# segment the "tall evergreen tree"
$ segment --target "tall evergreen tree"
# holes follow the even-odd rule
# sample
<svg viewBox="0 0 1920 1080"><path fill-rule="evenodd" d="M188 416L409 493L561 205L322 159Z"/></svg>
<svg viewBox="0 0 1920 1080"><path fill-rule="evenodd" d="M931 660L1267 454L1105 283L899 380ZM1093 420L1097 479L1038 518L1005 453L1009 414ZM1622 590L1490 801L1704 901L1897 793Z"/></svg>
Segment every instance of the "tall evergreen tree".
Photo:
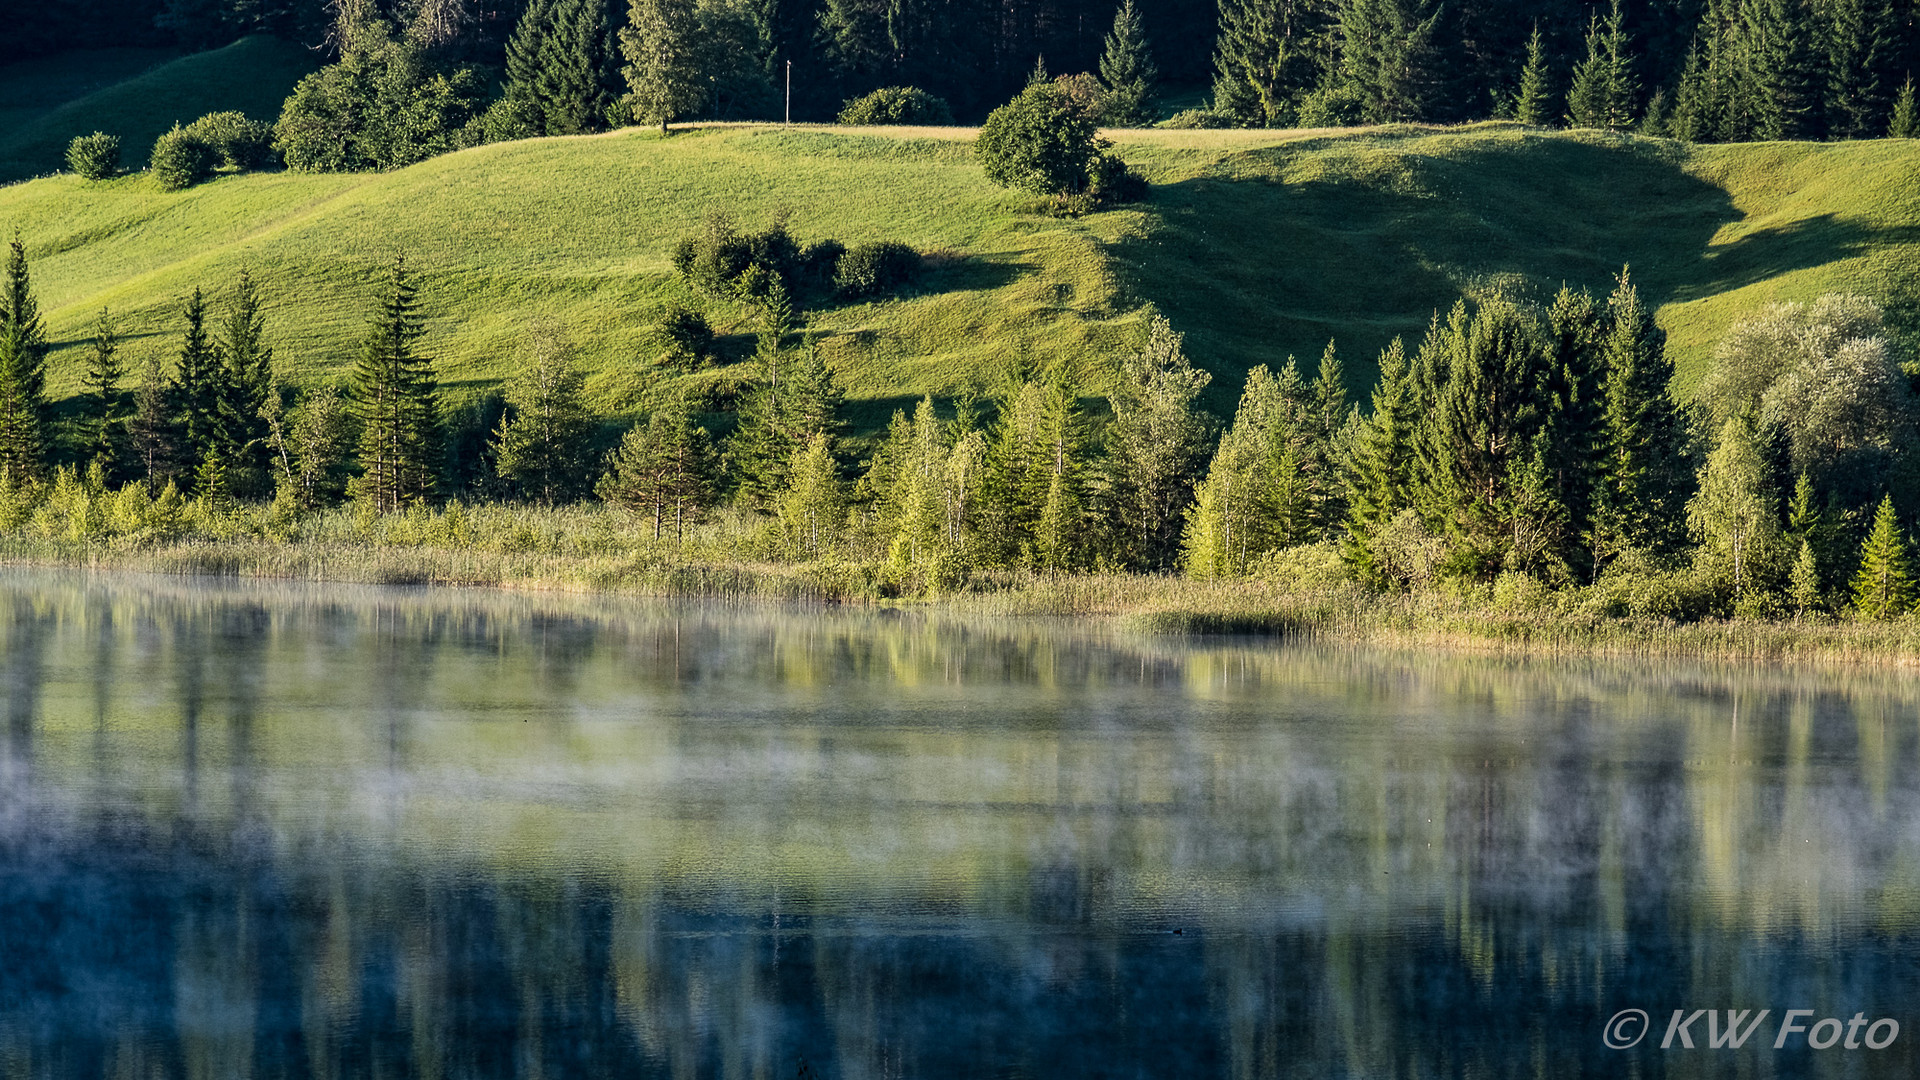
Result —
<svg viewBox="0 0 1920 1080"><path fill-rule="evenodd" d="M1745 81L1752 107L1753 137L1764 140L1801 139L1819 135L1821 91L1816 44L1819 38L1805 0L1748 0L1743 9L1743 52Z"/></svg>
<svg viewBox="0 0 1920 1080"><path fill-rule="evenodd" d="M1539 26L1536 22L1528 42L1527 54L1514 104L1514 118L1520 123L1532 126L1545 126L1551 123L1557 113L1552 86L1552 75Z"/></svg>
<svg viewBox="0 0 1920 1080"><path fill-rule="evenodd" d="M696 36L697 22L692 0L630 0L629 22L620 32L621 51L627 63L623 70L635 116L659 123L661 134L666 135L670 121L690 114L701 104L704 94Z"/></svg>
<svg viewBox="0 0 1920 1080"><path fill-rule="evenodd" d="M196 286L184 310L186 325L178 355L174 397L180 429L178 468L185 474L199 477L210 460L216 464L209 474L223 477L238 453L228 407L233 397L220 345L211 337L206 326L207 306L203 292Z"/></svg>
<svg viewBox="0 0 1920 1080"><path fill-rule="evenodd" d="M1569 119L1573 126L1618 131L1629 130L1633 121L1633 108L1637 90L1620 0L1613 0L1611 11L1604 23L1596 16L1591 20L1586 39L1587 56L1575 69L1568 97Z"/></svg>
<svg viewBox="0 0 1920 1080"><path fill-rule="evenodd" d="M1375 538L1397 514L1411 506L1415 476L1415 443L1421 418L1420 404L1402 340L1396 338L1379 358L1379 378L1372 395L1372 412L1359 429L1349 475L1347 523L1342 545L1343 558L1361 579L1377 585L1386 582L1375 551Z"/></svg>
<svg viewBox="0 0 1920 1080"><path fill-rule="evenodd" d="M604 130L608 109L620 90L617 53L610 29L606 0L556 0L551 9L550 28L541 41L537 66L532 73L531 96L537 102L545 135L568 135Z"/></svg>
<svg viewBox="0 0 1920 1080"><path fill-rule="evenodd" d="M9 248L4 293L0 295L0 487L15 487L38 477L43 467L44 383L47 342L32 288L23 242L16 233Z"/></svg>
<svg viewBox="0 0 1920 1080"><path fill-rule="evenodd" d="M220 423L225 429L224 441L233 448L229 468L236 490L248 494L264 494L268 489L271 466L269 458L268 403L274 387L272 348L264 341L265 323L260 296L247 268L238 273L232 300L216 346L225 370L219 386Z"/></svg>
<svg viewBox="0 0 1920 1080"><path fill-rule="evenodd" d="M1862 547L1860 567L1853 582L1855 606L1868 618L1887 619L1904 613L1912 607L1914 590L1908 540L1899 524L1890 493L1878 505L1871 529Z"/></svg>
<svg viewBox="0 0 1920 1080"><path fill-rule="evenodd" d="M1829 135L1839 138L1875 138L1886 128L1893 94L1887 66L1892 48L1893 12L1888 0L1826 0L1823 20L1826 80L1825 113Z"/></svg>
<svg viewBox="0 0 1920 1080"><path fill-rule="evenodd" d="M403 255L396 257L352 375L351 396L361 427L359 462L361 470L351 490L384 514L430 498L436 486L440 443L437 385L430 360L418 353L416 343L425 331L422 312Z"/></svg>
<svg viewBox="0 0 1920 1080"><path fill-rule="evenodd" d="M810 342L794 360L781 360L783 353L776 347L762 348L760 377L741 402L736 429L727 440L724 461L745 506L771 512L779 494L785 488L794 451L804 448L814 434L825 434L832 443L842 429L838 414L844 393L818 349Z"/></svg>
<svg viewBox="0 0 1920 1080"><path fill-rule="evenodd" d="M1589 545L1593 570L1597 574L1612 557L1629 548L1665 549L1676 538L1674 529L1686 500L1685 432L1680 413L1669 393L1673 367L1665 352L1665 332L1659 329L1625 271L1608 305L1609 329L1602 343L1602 429Z"/></svg>
<svg viewBox="0 0 1920 1080"><path fill-rule="evenodd" d="M1603 415L1602 372L1604 365L1601 348L1608 326L1605 314L1588 293L1563 287L1547 311L1551 365L1543 395L1542 465L1546 479L1564 513L1567 543L1554 555L1571 569L1589 571L1585 546L1578 541L1591 529Z"/></svg>
<svg viewBox="0 0 1920 1080"><path fill-rule="evenodd" d="M1269 516L1272 509L1268 496L1273 430L1283 404L1279 381L1262 365L1250 371L1233 422L1222 437L1190 507L1183 548L1183 561L1188 575L1203 579L1239 576L1248 572L1254 558L1270 548Z"/></svg>
<svg viewBox="0 0 1920 1080"><path fill-rule="evenodd" d="M1064 373L1056 372L1047 390L1041 418L1041 434L1046 490L1035 521L1030 561L1035 569L1054 571L1078 569L1087 550L1085 520L1087 505L1085 480L1088 434L1085 414ZM955 525L959 520L950 514Z"/></svg>
<svg viewBox="0 0 1920 1080"><path fill-rule="evenodd" d="M1339 13L1340 78L1359 101L1366 120L1377 123L1432 120L1449 112L1445 81L1446 63L1438 33L1443 9L1437 0L1343 0Z"/></svg>
<svg viewBox="0 0 1920 1080"><path fill-rule="evenodd" d="M1124 0L1115 15L1113 26L1107 37L1099 66L1100 75L1107 92L1103 121L1110 126L1133 127L1146 125L1154 119L1155 86L1159 73L1151 57L1141 18L1132 0Z"/></svg>
<svg viewBox="0 0 1920 1080"><path fill-rule="evenodd" d="M97 321L94 341L81 382L78 438L80 454L90 464L97 464L110 479L118 474L124 453L125 418L119 383L123 373L119 359L119 344L115 325L104 307Z"/></svg>
<svg viewBox="0 0 1920 1080"><path fill-rule="evenodd" d="M1215 54L1215 107L1242 114L1243 120L1267 127L1282 126L1290 119L1292 101L1311 76L1311 64L1304 45L1313 28L1312 6L1299 0L1219 0L1219 29Z"/></svg>

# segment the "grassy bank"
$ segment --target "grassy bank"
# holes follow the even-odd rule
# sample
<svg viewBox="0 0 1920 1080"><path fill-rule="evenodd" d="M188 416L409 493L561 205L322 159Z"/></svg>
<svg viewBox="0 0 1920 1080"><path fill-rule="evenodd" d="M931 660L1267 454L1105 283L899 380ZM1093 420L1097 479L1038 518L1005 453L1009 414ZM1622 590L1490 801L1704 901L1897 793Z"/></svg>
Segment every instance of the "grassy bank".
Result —
<svg viewBox="0 0 1920 1080"><path fill-rule="evenodd" d="M616 509L588 505L544 512L484 505L379 517L346 508L287 520L265 506L209 517L191 506L176 536L73 539L70 532L29 526L0 535L0 567L43 567L387 585L481 587L536 591L735 600L909 606L967 617L1080 617L1114 629L1151 634L1247 635L1404 648L1431 648L1535 656L1659 656L1748 661L1809 661L1909 666L1920 664L1920 615L1883 622L1834 617L1681 621L1652 615L1608 613L1618 605L1599 588L1552 591L1508 578L1489 588L1381 594L1346 579L1331 549L1298 549L1249 578L1210 581L1119 573L1043 574L980 570L943 589L898 572L854 540L847 559L798 563L781 559L777 537L751 516L719 514L678 541L652 539L649 524Z"/></svg>

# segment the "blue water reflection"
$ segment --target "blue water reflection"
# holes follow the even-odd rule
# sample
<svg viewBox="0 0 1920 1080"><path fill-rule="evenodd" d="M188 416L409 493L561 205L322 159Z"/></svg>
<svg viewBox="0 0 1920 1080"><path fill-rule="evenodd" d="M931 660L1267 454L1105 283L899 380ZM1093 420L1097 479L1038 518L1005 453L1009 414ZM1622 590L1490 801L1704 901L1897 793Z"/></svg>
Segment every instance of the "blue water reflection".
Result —
<svg viewBox="0 0 1920 1080"><path fill-rule="evenodd" d="M0 763L0 1077L575 1076L772 1077L1231 1077L1911 1076L1919 1072L1920 684L1903 672L1427 656L1242 641L1125 638L1063 623L965 621L909 614L8 573L0 581L7 725ZM1771 1045L1786 1009L1900 1022L1885 1049ZM1659 1048L1673 1010L1770 1010L1741 1048L1709 1048L1708 1017ZM1652 1033L1626 1051L1607 1048L1602 1029L1624 1008L1646 1009Z"/></svg>

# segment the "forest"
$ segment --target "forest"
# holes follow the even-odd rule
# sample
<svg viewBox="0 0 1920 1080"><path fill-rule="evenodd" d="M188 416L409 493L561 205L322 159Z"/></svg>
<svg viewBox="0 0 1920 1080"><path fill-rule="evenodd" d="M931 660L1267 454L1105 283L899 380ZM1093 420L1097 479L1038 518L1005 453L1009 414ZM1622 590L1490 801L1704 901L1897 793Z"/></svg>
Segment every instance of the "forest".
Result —
<svg viewBox="0 0 1920 1080"><path fill-rule="evenodd" d="M971 124L1018 91L1038 68L1110 97L1114 123L1273 127L1504 119L1635 131L1696 141L1796 138L1862 138L1914 134L1912 81L1920 54L1920 10L1898 0L1546 0L1221 0L1217 11L1169 0L1134 0L1119 10L1102 0L632 0L327 0L54 0L26 8L0 50L0 59L140 43L206 49L248 34L272 33L306 44L334 63L289 100L281 140L291 141L299 117L358 99L404 106L415 152L492 139L604 129L633 118L623 100L637 59L666 39L691 73L672 97L677 119L783 119L790 88L793 119L830 120L848 103L881 88L914 88L940 101L946 117ZM365 160L386 167L403 162L374 153Z"/></svg>

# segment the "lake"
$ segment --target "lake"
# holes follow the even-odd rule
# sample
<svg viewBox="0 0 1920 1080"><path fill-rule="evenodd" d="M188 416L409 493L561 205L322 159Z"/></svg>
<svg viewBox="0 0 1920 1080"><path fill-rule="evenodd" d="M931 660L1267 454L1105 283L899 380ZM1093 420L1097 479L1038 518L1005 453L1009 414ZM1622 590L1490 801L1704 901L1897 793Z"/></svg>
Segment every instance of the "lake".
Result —
<svg viewBox="0 0 1920 1080"><path fill-rule="evenodd" d="M925 612L711 605L442 590L280 585L0 570L6 704L0 756L0 1077L1331 1077L1916 1076L1920 1059L1920 681L1895 669L1778 669L1668 661L1540 660L1374 651L1259 639L1139 637L1064 621L962 620Z"/></svg>

